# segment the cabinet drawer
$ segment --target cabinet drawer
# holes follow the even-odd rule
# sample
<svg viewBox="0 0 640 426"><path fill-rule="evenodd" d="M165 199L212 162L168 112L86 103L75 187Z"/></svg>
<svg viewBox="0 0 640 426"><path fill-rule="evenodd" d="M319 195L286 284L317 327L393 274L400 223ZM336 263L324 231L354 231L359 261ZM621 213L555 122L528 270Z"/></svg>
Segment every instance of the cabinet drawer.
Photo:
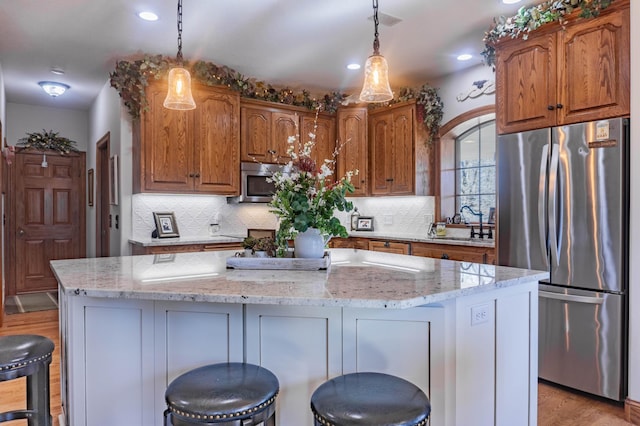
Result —
<svg viewBox="0 0 640 426"><path fill-rule="evenodd" d="M413 255L418 256L452 260L479 263L486 263L486 253L484 249L475 250L472 248L466 247L450 246L434 244L414 244L412 250Z"/></svg>
<svg viewBox="0 0 640 426"><path fill-rule="evenodd" d="M407 255L411 253L411 247L409 243L403 243L384 241L368 241L368 249L372 251L386 252L391 253L403 254Z"/></svg>

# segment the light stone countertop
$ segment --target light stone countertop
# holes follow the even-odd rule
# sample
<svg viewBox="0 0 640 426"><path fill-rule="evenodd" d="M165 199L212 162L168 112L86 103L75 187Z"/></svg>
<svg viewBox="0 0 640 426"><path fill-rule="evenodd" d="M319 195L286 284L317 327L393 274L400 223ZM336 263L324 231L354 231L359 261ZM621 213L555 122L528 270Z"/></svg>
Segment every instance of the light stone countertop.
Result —
<svg viewBox="0 0 640 426"><path fill-rule="evenodd" d="M401 309L439 302L466 295L548 278L548 273L506 267L351 249L330 249L332 263L329 271L251 270L226 269L226 258L234 255L235 251L225 251L59 260L51 261L51 266L65 296L82 296L127 299L162 300L227 303L328 306Z"/></svg>
<svg viewBox="0 0 640 426"><path fill-rule="evenodd" d="M129 242L136 245L148 247L155 246L173 246L178 245L201 244L232 243L241 243L245 237L226 235L218 235L214 236L204 235L205 236L187 237L157 238L148 237L144 238L133 238L129 239Z"/></svg>
<svg viewBox="0 0 640 426"><path fill-rule="evenodd" d="M367 238L376 238L396 240L411 242L418 242L438 244L445 244L465 246L476 247L494 247L495 243L494 239L485 239L450 236L431 238L421 235L418 233L409 234L397 233L390 233L363 231L351 231L349 234L350 237Z"/></svg>

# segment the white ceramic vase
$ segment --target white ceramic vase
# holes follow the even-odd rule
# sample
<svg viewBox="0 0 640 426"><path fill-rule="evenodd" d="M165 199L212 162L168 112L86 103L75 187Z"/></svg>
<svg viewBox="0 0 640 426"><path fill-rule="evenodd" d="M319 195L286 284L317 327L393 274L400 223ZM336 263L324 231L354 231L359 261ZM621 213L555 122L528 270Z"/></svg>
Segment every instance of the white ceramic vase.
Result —
<svg viewBox="0 0 640 426"><path fill-rule="evenodd" d="M324 254L324 249L326 242L323 236L321 235L319 230L315 228L309 228L304 232L299 232L294 239L294 254L296 258L322 258Z"/></svg>

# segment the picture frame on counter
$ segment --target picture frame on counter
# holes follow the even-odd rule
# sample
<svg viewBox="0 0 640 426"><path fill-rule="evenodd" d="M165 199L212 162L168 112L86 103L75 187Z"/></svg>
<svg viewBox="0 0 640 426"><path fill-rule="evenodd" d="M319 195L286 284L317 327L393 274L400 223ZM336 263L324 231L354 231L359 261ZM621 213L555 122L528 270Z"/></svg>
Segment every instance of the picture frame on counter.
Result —
<svg viewBox="0 0 640 426"><path fill-rule="evenodd" d="M173 212L153 212L154 219L156 227L157 233L158 238L179 237L179 232L175 216Z"/></svg>
<svg viewBox="0 0 640 426"><path fill-rule="evenodd" d="M374 224L373 217L367 217L361 216L357 219L356 224L356 231L373 231L374 229Z"/></svg>

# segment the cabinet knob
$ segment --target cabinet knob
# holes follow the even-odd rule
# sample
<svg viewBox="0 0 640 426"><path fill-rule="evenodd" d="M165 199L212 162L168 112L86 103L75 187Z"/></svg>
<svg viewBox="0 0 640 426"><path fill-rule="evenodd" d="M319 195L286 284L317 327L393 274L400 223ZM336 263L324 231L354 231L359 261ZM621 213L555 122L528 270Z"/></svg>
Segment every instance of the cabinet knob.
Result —
<svg viewBox="0 0 640 426"><path fill-rule="evenodd" d="M558 103L556 106L557 109L561 109L563 108L563 104Z"/></svg>
<svg viewBox="0 0 640 426"><path fill-rule="evenodd" d="M390 246L390 242L386 241L384 244L385 249L386 248L389 248Z"/></svg>
<svg viewBox="0 0 640 426"><path fill-rule="evenodd" d="M393 182L394 179L392 178L387 178L386 181L389 182Z"/></svg>
<svg viewBox="0 0 640 426"><path fill-rule="evenodd" d="M449 255L447 253L443 253L441 257L441 259L449 259Z"/></svg>
<svg viewBox="0 0 640 426"><path fill-rule="evenodd" d="M195 173L194 176L195 178L199 178L200 177L200 173Z"/></svg>
<svg viewBox="0 0 640 426"><path fill-rule="evenodd" d="M267 152L272 155L275 155L276 153L276 151L274 150L268 150Z"/></svg>
<svg viewBox="0 0 640 426"><path fill-rule="evenodd" d="M555 109L556 108L552 105L548 105L547 108L550 112L551 111Z"/></svg>
<svg viewBox="0 0 640 426"><path fill-rule="evenodd" d="M193 178L194 176L193 172L192 174L191 172L188 176Z"/></svg>

